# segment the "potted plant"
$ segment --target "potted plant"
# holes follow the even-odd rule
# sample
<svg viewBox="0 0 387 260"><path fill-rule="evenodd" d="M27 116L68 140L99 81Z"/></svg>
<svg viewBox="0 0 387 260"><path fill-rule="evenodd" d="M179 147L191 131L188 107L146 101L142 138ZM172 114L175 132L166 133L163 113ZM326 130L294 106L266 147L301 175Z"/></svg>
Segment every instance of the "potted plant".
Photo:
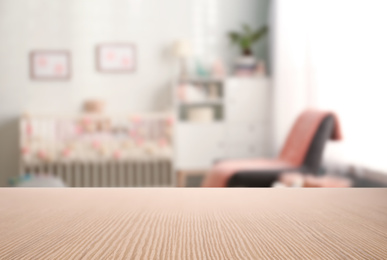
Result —
<svg viewBox="0 0 387 260"><path fill-rule="evenodd" d="M229 33L229 37L232 43L236 45L240 48L242 56L237 60L236 67L237 71L255 71L257 63L252 50L253 45L263 38L263 36L267 33L268 29L266 25L256 30L252 30L250 26L245 23L242 27L242 31L238 32L233 31Z"/></svg>

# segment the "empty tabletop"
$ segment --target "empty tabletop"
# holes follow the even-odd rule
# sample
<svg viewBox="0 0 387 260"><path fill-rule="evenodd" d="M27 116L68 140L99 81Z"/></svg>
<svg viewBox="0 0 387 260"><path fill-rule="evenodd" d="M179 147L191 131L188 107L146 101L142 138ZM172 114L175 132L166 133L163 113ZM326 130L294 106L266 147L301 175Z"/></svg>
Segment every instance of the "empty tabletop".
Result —
<svg viewBox="0 0 387 260"><path fill-rule="evenodd" d="M10 188L0 190L0 259L263 259L387 259L387 189L188 189L147 188L119 189L94 189Z"/></svg>

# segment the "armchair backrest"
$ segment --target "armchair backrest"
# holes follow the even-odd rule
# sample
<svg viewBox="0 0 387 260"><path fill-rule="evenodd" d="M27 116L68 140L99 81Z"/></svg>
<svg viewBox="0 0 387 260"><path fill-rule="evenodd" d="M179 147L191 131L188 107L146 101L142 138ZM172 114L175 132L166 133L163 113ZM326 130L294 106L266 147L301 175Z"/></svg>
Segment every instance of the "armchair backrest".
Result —
<svg viewBox="0 0 387 260"><path fill-rule="evenodd" d="M327 115L321 123L316 133L310 146L307 153L302 165L303 170L307 173L318 174L319 170L322 159L323 154L326 143L330 138L334 129L335 120L332 115Z"/></svg>
<svg viewBox="0 0 387 260"><path fill-rule="evenodd" d="M298 117L291 130L288 136L281 152L279 158L297 167L302 167L306 171L312 173L317 173L319 168L326 141L330 138L337 140L341 138L340 127L339 129L337 117L333 113L324 111L312 110L307 110Z"/></svg>

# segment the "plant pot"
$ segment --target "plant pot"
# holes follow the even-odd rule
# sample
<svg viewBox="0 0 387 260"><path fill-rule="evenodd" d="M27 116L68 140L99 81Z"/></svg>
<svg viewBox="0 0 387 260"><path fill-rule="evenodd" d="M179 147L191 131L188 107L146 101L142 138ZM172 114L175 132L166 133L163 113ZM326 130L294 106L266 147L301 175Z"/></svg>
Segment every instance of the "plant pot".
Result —
<svg viewBox="0 0 387 260"><path fill-rule="evenodd" d="M243 55L236 60L235 68L236 72L236 74L254 74L256 70L257 65L257 61L255 57L252 55Z"/></svg>

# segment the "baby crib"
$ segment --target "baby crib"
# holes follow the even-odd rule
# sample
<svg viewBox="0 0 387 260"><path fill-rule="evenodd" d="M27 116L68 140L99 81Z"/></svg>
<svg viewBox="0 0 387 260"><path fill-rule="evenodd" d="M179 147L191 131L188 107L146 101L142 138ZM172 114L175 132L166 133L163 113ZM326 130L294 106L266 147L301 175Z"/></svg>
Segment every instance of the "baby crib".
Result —
<svg viewBox="0 0 387 260"><path fill-rule="evenodd" d="M74 187L166 187L175 186L175 177L173 173L173 147L172 142L173 118L168 114L158 114L139 114L123 116L92 115L88 114L68 116L57 116L25 115L20 120L20 172L21 176L30 175L48 175L60 178L67 186Z"/></svg>

